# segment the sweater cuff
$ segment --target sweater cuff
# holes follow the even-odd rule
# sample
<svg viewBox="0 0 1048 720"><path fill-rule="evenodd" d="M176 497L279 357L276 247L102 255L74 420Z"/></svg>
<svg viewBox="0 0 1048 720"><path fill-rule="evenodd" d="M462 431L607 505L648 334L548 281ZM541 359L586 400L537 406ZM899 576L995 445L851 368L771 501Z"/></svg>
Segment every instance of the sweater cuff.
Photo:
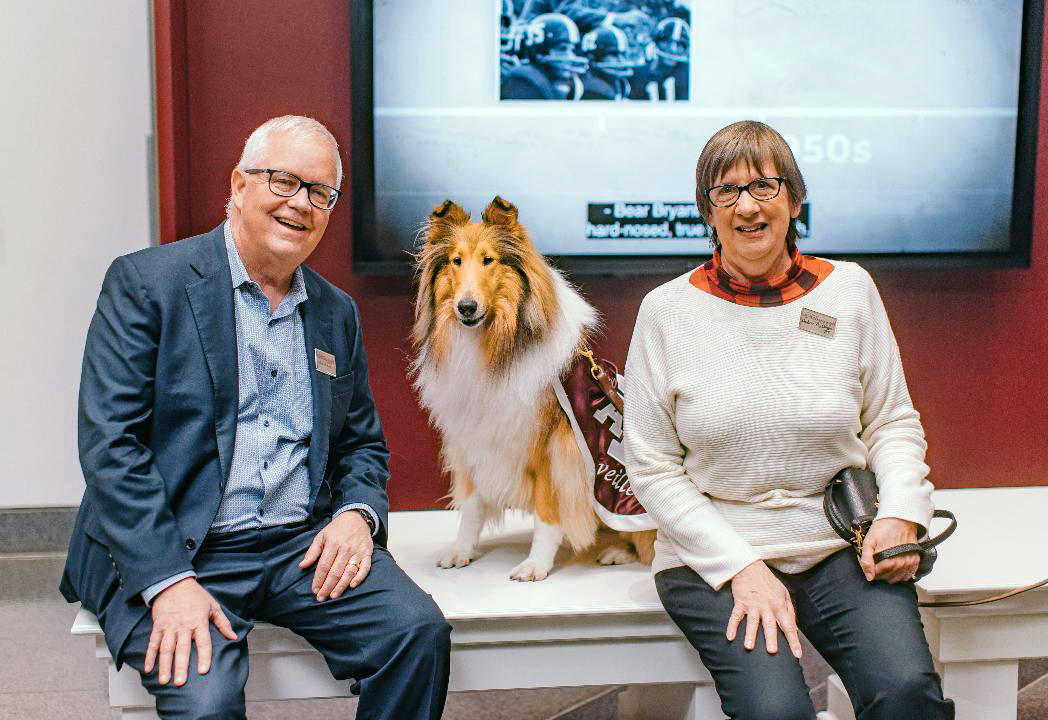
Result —
<svg viewBox="0 0 1048 720"><path fill-rule="evenodd" d="M762 559L754 550L752 554L748 556L733 557L730 562L704 574L700 573L703 578L715 591L719 591L736 575L744 569L755 562Z"/></svg>
<svg viewBox="0 0 1048 720"><path fill-rule="evenodd" d="M930 505L926 512L922 509L918 510L915 504L911 503L907 505L902 505L894 508L883 505L879 507L875 520L890 518L895 518L915 523L919 527L918 536L923 537L929 530L932 514L934 510Z"/></svg>
<svg viewBox="0 0 1048 720"><path fill-rule="evenodd" d="M709 585L717 592L739 572L752 563L762 559L758 552L748 543L738 536L730 539L722 538L723 542L712 552L690 551L686 548L670 534L660 528L660 533L665 537L681 561L692 569Z"/></svg>
<svg viewBox="0 0 1048 720"><path fill-rule="evenodd" d="M926 532L929 528L934 510L934 505L931 499L930 484L925 481L919 487L882 489L880 501L875 519L888 518L897 518L915 523Z"/></svg>

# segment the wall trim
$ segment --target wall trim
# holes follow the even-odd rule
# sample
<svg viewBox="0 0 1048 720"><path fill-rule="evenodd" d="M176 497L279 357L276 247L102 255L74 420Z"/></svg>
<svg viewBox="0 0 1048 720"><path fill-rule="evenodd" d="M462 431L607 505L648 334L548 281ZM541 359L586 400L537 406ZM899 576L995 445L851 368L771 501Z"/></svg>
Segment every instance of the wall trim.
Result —
<svg viewBox="0 0 1048 720"><path fill-rule="evenodd" d="M60 507L16 508L0 508L0 554L50 552L63 552L67 549L78 507Z"/></svg>

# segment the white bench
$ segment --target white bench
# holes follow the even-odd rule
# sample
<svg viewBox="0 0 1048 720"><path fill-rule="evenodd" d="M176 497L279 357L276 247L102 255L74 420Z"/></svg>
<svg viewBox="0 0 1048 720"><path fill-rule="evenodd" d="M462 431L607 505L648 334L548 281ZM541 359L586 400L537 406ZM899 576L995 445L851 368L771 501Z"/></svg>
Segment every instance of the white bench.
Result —
<svg viewBox="0 0 1048 720"><path fill-rule="evenodd" d="M601 569L585 558L574 562L563 555L548 580L522 585L508 580L509 571L528 551L531 520L511 514L498 535L485 535L480 557L466 569L440 570L434 566L438 551L454 537L458 517L449 511L390 513L391 551L405 570L435 598L453 627L451 691L591 685L634 685L620 696L620 719L721 720L723 716L708 673L662 609L647 568L636 564ZM1019 658L1048 656L1048 587L988 606L922 610L932 650L947 693L957 703L957 720L1015 720ZM1048 487L936 491L935 504L955 511L960 523L957 533L943 546L934 572L918 584L922 599L956 599L1028 583L1048 574L1042 533L1048 502ZM258 623L249 637L251 670L246 693L251 700L347 696L349 683L333 681L319 654L288 630ZM82 609L74 622L72 633L95 636L98 657L109 663L109 703L122 709L124 718L155 719L152 700L130 667L116 673L95 618ZM828 682L828 709L819 720L853 720L850 704L835 675Z"/></svg>
<svg viewBox="0 0 1048 720"><path fill-rule="evenodd" d="M955 512L959 523L956 533L939 548L939 558L932 573L917 584L922 601L963 600L1029 584L1048 576L1048 560L1045 528L1048 524L1048 487L941 490L934 492L935 505ZM922 609L922 619L936 665L943 679L945 695L955 701L957 720L1016 720L1019 658L1048 656L1048 586L1016 597L982 606ZM854 720L851 706L838 678L832 675L828 683L828 720Z"/></svg>
<svg viewBox="0 0 1048 720"><path fill-rule="evenodd" d="M457 513L444 511L390 513L390 550L401 566L423 588L432 594L453 628L450 691L597 685L635 685L620 695L620 716L658 720L721 720L723 716L709 675L697 655L663 611L647 566L635 564L599 568L591 557L574 560L563 550L553 573L541 583L520 583L509 580L509 570L528 554L531 532L531 518L510 513L498 534L485 533L478 558L467 568L443 570L434 566L439 551L456 536ZM333 680L319 653L290 631L259 622L249 636L250 672L245 696L252 700L346 697L350 683ZM96 636L96 655L108 663L110 705L120 708L124 719L155 720L152 697L142 688L137 672L126 665L117 673L94 616L81 608L73 624L72 634Z"/></svg>

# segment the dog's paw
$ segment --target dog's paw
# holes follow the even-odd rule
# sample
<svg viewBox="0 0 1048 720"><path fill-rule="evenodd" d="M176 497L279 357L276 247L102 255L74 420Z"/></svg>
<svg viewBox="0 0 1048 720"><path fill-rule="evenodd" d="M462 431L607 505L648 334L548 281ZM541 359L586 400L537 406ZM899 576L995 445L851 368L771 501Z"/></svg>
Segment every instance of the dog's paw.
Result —
<svg viewBox="0 0 1048 720"><path fill-rule="evenodd" d="M524 582L537 581L545 579L548 575L553 565L540 565L529 558L516 566L511 572L511 579Z"/></svg>
<svg viewBox="0 0 1048 720"><path fill-rule="evenodd" d="M602 565L619 565L631 563L637 560L637 555L629 549L628 545L616 544L608 547L602 551L598 557L598 563Z"/></svg>
<svg viewBox="0 0 1048 720"><path fill-rule="evenodd" d="M472 550L460 548L456 546L452 546L445 551L437 560L437 566L443 568L458 568L468 566L474 558Z"/></svg>

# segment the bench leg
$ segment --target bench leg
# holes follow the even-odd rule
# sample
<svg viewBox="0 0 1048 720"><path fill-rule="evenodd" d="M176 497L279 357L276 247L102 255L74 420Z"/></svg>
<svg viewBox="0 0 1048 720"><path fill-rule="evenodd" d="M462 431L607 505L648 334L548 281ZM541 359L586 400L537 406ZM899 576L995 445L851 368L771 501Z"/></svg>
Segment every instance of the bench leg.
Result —
<svg viewBox="0 0 1048 720"><path fill-rule="evenodd" d="M944 663L942 671L944 695L955 702L957 720L1013 720L1017 717L1018 660Z"/></svg>
<svg viewBox="0 0 1048 720"><path fill-rule="evenodd" d="M1018 665L1016 660L947 663L942 666L942 674L944 695L955 702L957 720L1015 720L1017 715ZM819 714L819 720L855 720L854 712L846 692L838 676L832 673L827 679L827 711Z"/></svg>
<svg viewBox="0 0 1048 720"><path fill-rule="evenodd" d="M122 708L120 714L121 720L158 720L158 716L154 708L150 707L148 708Z"/></svg>
<svg viewBox="0 0 1048 720"><path fill-rule="evenodd" d="M654 684L652 685L631 685L619 695L618 716L619 720L723 720L724 716L720 709L720 701L712 685L680 684Z"/></svg>
<svg viewBox="0 0 1048 720"><path fill-rule="evenodd" d="M818 720L855 720L854 711L849 697L838 675L831 673L826 679L827 697L827 710L818 714Z"/></svg>

